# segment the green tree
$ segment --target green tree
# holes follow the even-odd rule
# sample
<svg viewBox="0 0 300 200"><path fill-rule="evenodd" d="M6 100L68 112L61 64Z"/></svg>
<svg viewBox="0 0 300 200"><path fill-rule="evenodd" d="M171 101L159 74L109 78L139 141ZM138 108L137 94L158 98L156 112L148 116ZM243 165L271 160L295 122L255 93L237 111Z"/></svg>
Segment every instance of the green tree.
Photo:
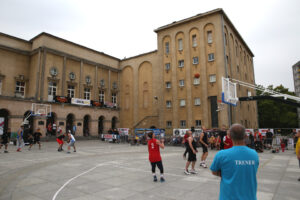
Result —
<svg viewBox="0 0 300 200"><path fill-rule="evenodd" d="M259 126L262 128L291 128L298 127L297 107L293 106L272 100L260 100L257 102L258 108ZM267 87L268 89L273 90L280 93L287 94L295 96L295 93L288 90L288 89L281 85L274 88L273 89L273 85L271 85ZM271 95L269 93L265 93L257 89L256 94L259 96L267 96ZM260 86L258 86L262 88L264 87ZM288 100L291 101L293 100Z"/></svg>

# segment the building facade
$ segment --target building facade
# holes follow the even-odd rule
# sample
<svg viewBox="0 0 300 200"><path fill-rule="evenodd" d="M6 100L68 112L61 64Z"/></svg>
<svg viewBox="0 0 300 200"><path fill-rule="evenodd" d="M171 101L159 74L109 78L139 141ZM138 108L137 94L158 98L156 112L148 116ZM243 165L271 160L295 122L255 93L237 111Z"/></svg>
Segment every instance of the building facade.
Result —
<svg viewBox="0 0 300 200"><path fill-rule="evenodd" d="M292 66L293 74L294 83L294 87L295 93L297 97L300 97L300 61L298 62ZM300 126L300 108L297 108L298 120L298 126Z"/></svg>
<svg viewBox="0 0 300 200"><path fill-rule="evenodd" d="M258 127L256 102L241 102L235 107L226 105L225 109L217 111L222 89L221 77L229 77L253 84L255 84L253 62L253 54L222 9L218 9L194 16L156 29L157 39L157 50L122 60L54 36L46 33L42 33L28 41L0 33L0 117L5 119L5 128L11 127L13 132L18 128L27 112L30 112L32 103L52 104L52 113L51 118L35 117L31 119L32 128L40 127L43 131L49 122L54 122L66 129L70 129L73 125L77 125L77 131L79 135L89 134L94 135L105 132L109 129L117 127L128 128L148 128L152 126L166 129L166 133L170 134L176 128L185 128L205 126L209 128L215 128L234 123L241 123L250 128ZM247 96L250 92L253 96L255 91L237 86L238 96ZM77 100L89 100L88 106L73 104Z"/></svg>

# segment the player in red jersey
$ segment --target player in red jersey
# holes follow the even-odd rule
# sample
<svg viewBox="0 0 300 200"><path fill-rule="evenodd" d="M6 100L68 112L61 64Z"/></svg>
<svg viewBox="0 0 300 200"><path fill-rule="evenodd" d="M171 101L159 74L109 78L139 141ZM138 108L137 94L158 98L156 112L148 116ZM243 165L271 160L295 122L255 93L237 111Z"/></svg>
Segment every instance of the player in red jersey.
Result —
<svg viewBox="0 0 300 200"><path fill-rule="evenodd" d="M161 143L159 140L155 139L155 134L152 133L154 132L150 132L149 131L148 136L150 139L148 140L148 144L149 160L151 164L153 176L153 181L156 182L157 182L157 178L155 172L156 166L159 168L161 176L160 179L161 183L165 181L163 174L163 166L161 157L160 152L160 148L164 149L164 142L162 139Z"/></svg>
<svg viewBox="0 0 300 200"><path fill-rule="evenodd" d="M230 136L230 130L227 130L227 134L224 138L223 140L224 144L224 149L228 149L232 147L233 147L233 143Z"/></svg>

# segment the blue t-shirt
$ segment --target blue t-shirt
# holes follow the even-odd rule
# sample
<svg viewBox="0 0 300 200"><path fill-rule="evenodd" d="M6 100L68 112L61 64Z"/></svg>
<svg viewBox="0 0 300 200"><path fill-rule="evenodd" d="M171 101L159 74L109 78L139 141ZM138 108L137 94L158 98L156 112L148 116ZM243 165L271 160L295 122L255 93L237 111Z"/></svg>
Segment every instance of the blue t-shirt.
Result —
<svg viewBox="0 0 300 200"><path fill-rule="evenodd" d="M259 164L259 160L258 155L255 151L245 146L234 146L231 148L226 150L222 150L217 153L210 168L213 172L221 171L221 176L220 191L219 200L257 200L256 194L257 190L257 182L256 175Z"/></svg>

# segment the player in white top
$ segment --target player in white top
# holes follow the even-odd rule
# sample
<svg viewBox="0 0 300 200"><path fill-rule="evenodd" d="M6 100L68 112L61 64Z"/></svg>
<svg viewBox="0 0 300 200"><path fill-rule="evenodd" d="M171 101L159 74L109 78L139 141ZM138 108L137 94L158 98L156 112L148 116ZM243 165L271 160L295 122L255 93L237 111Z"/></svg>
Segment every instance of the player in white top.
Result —
<svg viewBox="0 0 300 200"><path fill-rule="evenodd" d="M72 135L70 130L68 130L68 152L66 153L70 153L71 145L73 147L74 151L75 152L76 152L75 141L76 143L75 137Z"/></svg>

